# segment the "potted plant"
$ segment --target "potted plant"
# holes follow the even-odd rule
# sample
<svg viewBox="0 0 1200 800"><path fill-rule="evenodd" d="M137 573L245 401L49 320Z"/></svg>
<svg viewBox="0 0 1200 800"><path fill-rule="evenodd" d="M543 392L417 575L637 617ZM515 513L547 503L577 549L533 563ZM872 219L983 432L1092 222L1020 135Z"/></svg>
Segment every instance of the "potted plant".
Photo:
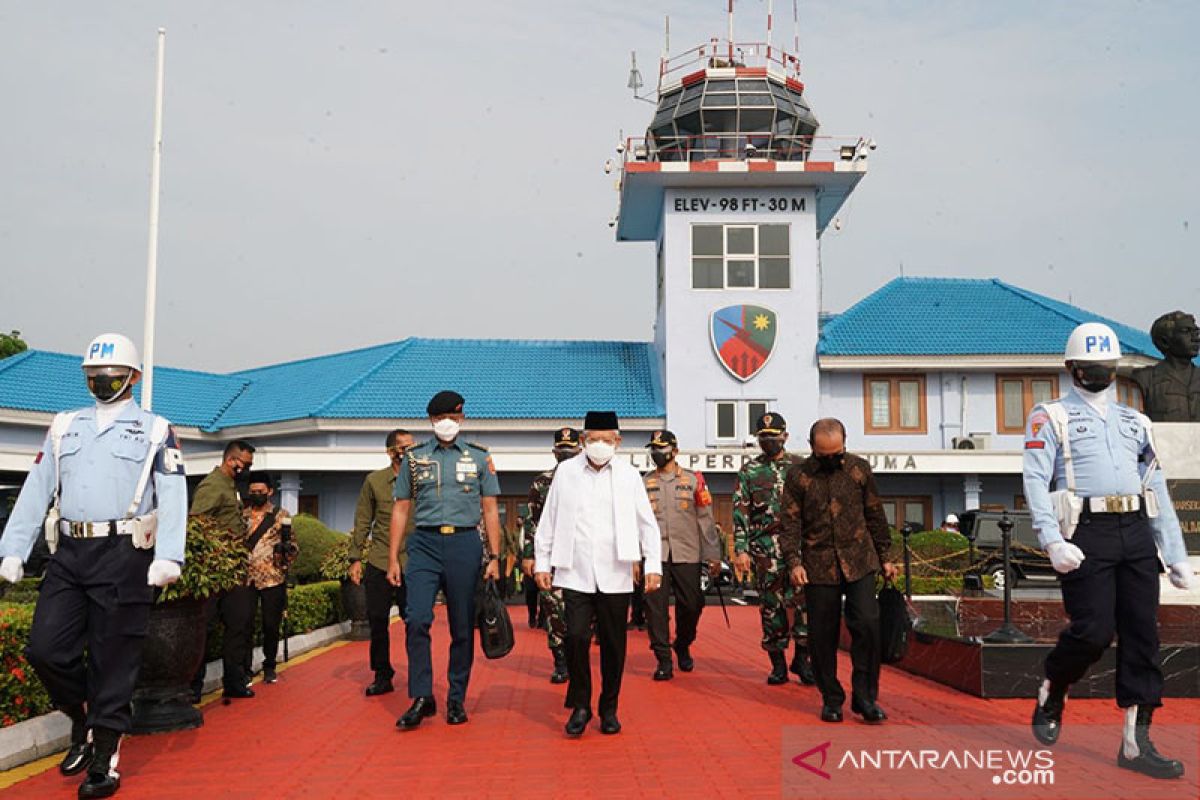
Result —
<svg viewBox="0 0 1200 800"><path fill-rule="evenodd" d="M206 604L214 597L245 582L248 562L246 546L238 535L219 526L207 516L193 516L188 519L184 564L178 581L162 590L151 610L138 681L133 697L133 733L149 733L194 728L203 725L203 716L192 706L190 683L203 659L207 623Z"/></svg>
<svg viewBox="0 0 1200 800"><path fill-rule="evenodd" d="M357 584L349 579L350 557L350 537L344 536L328 552L318 568L323 579L340 581L342 604L347 616L351 620L350 639L358 641L370 639L370 633L367 619L365 586L361 582Z"/></svg>

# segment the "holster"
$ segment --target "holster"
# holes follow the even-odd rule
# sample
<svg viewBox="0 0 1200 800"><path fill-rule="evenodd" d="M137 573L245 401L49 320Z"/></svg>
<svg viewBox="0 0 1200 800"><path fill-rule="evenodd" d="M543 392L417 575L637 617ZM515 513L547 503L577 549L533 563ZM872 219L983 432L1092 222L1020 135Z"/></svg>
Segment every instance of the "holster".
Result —
<svg viewBox="0 0 1200 800"><path fill-rule="evenodd" d="M61 518L61 513L57 504L50 508L44 521L44 537L50 554L54 554L57 549L59 538L59 522Z"/></svg>
<svg viewBox="0 0 1200 800"><path fill-rule="evenodd" d="M1153 519L1159 517L1160 509L1157 496L1152 488L1146 487L1142 493L1142 509L1146 517Z"/></svg>
<svg viewBox="0 0 1200 800"><path fill-rule="evenodd" d="M135 548L147 550L153 549L156 541L157 524L157 515L155 511L148 514L133 518L129 521L132 529L131 534L131 542Z"/></svg>
<svg viewBox="0 0 1200 800"><path fill-rule="evenodd" d="M1060 526L1060 531L1063 539L1070 541L1077 527L1084 506L1083 498L1068 489L1050 492L1050 499Z"/></svg>

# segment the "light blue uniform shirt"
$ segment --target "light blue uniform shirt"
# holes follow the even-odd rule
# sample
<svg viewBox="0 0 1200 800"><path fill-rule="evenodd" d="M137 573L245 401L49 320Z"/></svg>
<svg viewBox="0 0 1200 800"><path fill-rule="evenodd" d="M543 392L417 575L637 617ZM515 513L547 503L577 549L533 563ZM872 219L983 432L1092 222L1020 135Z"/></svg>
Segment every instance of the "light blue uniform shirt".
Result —
<svg viewBox="0 0 1200 800"><path fill-rule="evenodd" d="M1132 408L1110 401L1104 417L1073 390L1059 400L1067 414L1067 433L1073 458L1076 495L1085 498L1113 495L1141 495L1144 471L1155 456L1150 437L1151 421ZM1027 424L1023 458L1024 493L1031 512L1032 523L1043 546L1064 540L1050 497L1052 479L1056 489L1066 489L1065 464L1054 426L1043 406L1039 405L1032 410ZM1158 499L1159 515L1149 520L1157 546L1167 565L1187 560L1187 555L1178 519L1168 494L1160 463L1148 484Z"/></svg>
<svg viewBox="0 0 1200 800"><path fill-rule="evenodd" d="M455 526L464 528L477 526L481 518L480 498L500 495L498 479L491 458L482 446L457 440L447 446L434 439L411 447L402 459L394 486L394 498L400 500L413 499L411 514L417 527Z"/></svg>
<svg viewBox="0 0 1200 800"><path fill-rule="evenodd" d="M60 506L61 519L79 522L94 522L124 519L134 496L146 458L156 458L150 480L136 513L138 517L156 508L159 515L154 558L184 562L187 510L187 489L182 459L173 429L169 429L164 441L151 453L150 432L156 416L131 402L105 431L98 433L95 406L80 410L65 431L60 444L59 474L61 487ZM55 469L53 445L48 434L26 480L0 540L0 557L15 556L27 561L55 495Z"/></svg>

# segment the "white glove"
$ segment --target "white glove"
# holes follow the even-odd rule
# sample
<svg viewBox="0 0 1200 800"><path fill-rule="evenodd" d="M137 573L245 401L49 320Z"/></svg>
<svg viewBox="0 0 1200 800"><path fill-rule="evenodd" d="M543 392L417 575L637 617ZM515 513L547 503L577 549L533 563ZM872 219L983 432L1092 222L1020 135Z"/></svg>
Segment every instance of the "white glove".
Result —
<svg viewBox="0 0 1200 800"><path fill-rule="evenodd" d="M1169 573L1169 579L1172 585L1177 588L1186 591L1190 589L1192 580L1194 573L1190 563L1187 561L1180 561L1170 566Z"/></svg>
<svg viewBox="0 0 1200 800"><path fill-rule="evenodd" d="M6 556L0 564L0 577L11 583L16 583L22 580L23 576L23 562L18 556Z"/></svg>
<svg viewBox="0 0 1200 800"><path fill-rule="evenodd" d="M1081 565L1085 558L1084 553L1075 545L1066 541L1058 541L1047 545L1045 549L1055 571L1061 574L1065 574L1075 570Z"/></svg>
<svg viewBox="0 0 1200 800"><path fill-rule="evenodd" d="M164 587L178 580L181 572L180 566L176 561L161 559L155 559L151 564L148 571L148 585L159 587Z"/></svg>

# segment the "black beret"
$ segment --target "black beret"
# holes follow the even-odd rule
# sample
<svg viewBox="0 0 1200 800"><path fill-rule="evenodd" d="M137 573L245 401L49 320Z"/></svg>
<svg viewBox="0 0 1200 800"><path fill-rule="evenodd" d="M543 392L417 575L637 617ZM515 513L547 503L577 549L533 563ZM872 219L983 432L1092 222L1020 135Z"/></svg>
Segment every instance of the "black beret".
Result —
<svg viewBox="0 0 1200 800"><path fill-rule="evenodd" d="M672 432L668 430L655 431L646 447L676 447L678 444L676 435Z"/></svg>
<svg viewBox="0 0 1200 800"><path fill-rule="evenodd" d="M571 428L562 428L554 433L554 447L579 447L581 436L578 430Z"/></svg>
<svg viewBox="0 0 1200 800"><path fill-rule="evenodd" d="M453 413L463 413L464 398L459 394L451 390L443 390L434 395L427 405L427 414L431 416Z"/></svg>
<svg viewBox="0 0 1200 800"><path fill-rule="evenodd" d="M774 412L769 412L760 416L756 424L755 435L764 435L781 434L786 432L786 422L783 416Z"/></svg>
<svg viewBox="0 0 1200 800"><path fill-rule="evenodd" d="M616 413L611 411L589 411L586 415L584 426L584 430L619 430L618 419Z"/></svg>

